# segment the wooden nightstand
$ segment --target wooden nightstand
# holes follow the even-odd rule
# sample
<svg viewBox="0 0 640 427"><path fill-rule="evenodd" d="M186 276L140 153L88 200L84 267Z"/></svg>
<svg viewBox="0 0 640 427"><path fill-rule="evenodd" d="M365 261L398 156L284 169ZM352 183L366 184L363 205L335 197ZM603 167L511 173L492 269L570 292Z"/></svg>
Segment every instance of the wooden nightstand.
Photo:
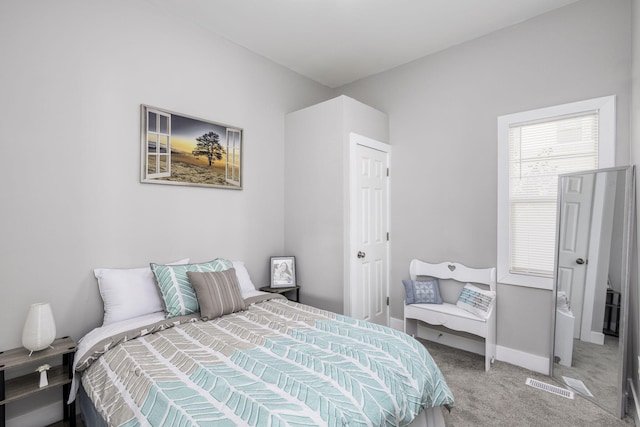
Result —
<svg viewBox="0 0 640 427"><path fill-rule="evenodd" d="M63 385L63 392L64 420L68 420L72 427L76 426L75 402L67 404L73 372L73 363L77 344L69 337L55 339L51 348L36 352L29 356L29 351L23 347L0 352L0 427L5 427L5 405L13 401L24 398L43 390ZM40 389L39 384L40 374L34 370L47 359L62 355L62 365L52 366L48 373L48 385ZM24 367L32 364L34 372L5 381L5 371L13 368Z"/></svg>
<svg viewBox="0 0 640 427"><path fill-rule="evenodd" d="M287 287L279 288L273 288L269 286L264 286L259 289L260 291L274 293L282 294L286 297L292 301L299 302L299 292L300 286ZM295 291L295 299L290 298L286 295L283 294L294 291Z"/></svg>

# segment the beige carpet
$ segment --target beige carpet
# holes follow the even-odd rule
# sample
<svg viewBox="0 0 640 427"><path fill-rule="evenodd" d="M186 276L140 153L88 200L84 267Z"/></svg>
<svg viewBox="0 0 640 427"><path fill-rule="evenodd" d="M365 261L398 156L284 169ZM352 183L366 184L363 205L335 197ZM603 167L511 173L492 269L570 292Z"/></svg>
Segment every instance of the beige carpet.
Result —
<svg viewBox="0 0 640 427"><path fill-rule="evenodd" d="M599 345L578 340L574 340L572 367L568 367L555 363L554 368L554 377L561 381L563 376L581 380L599 402L600 400L605 408L616 407L618 399L616 394L618 371L618 338L605 336L605 345Z"/></svg>
<svg viewBox="0 0 640 427"><path fill-rule="evenodd" d="M503 362L495 362L489 372L484 372L484 357L479 355L421 340L438 364L454 395L455 403L451 413L443 412L447 427L509 426L544 427L558 426L565 427L625 427L634 426L633 417L628 416L622 421L578 395L572 400L524 385L528 377L554 385L560 385L549 377Z"/></svg>

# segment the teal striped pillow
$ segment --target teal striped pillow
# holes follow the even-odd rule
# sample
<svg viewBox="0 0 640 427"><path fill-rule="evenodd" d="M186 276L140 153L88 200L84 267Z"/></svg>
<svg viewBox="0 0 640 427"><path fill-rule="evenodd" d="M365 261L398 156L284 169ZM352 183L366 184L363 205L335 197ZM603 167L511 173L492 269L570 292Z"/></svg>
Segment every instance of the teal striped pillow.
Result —
<svg viewBox="0 0 640 427"><path fill-rule="evenodd" d="M218 258L209 262L195 264L173 265L162 265L151 263L150 266L154 274L163 299L166 314L166 318L186 315L199 312L200 308L197 299L195 291L188 278L187 272L216 272L228 270L233 267L232 262L222 258Z"/></svg>

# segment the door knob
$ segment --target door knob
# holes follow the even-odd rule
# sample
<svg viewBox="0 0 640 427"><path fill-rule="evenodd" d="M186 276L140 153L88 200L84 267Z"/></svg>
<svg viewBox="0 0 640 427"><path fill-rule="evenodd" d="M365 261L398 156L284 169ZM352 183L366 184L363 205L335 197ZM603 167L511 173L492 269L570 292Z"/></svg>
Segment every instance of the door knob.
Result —
<svg viewBox="0 0 640 427"><path fill-rule="evenodd" d="M587 262L583 259L581 258L577 258L579 259L576 259L576 263L580 265L582 265L586 263Z"/></svg>
<svg viewBox="0 0 640 427"><path fill-rule="evenodd" d="M361 251L358 251L357 256L357 258L361 259L365 257L366 255L367 254Z"/></svg>

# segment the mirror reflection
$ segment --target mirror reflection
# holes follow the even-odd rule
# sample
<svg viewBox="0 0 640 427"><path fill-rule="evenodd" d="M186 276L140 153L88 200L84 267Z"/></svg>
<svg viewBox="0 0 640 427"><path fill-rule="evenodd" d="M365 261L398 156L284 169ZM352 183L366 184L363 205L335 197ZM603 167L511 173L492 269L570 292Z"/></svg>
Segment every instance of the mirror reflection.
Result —
<svg viewBox="0 0 640 427"><path fill-rule="evenodd" d="M623 416L623 390L626 317L628 292L631 190L633 167L621 167L559 176L558 226L555 281L555 322L551 373L554 378L619 417Z"/></svg>

